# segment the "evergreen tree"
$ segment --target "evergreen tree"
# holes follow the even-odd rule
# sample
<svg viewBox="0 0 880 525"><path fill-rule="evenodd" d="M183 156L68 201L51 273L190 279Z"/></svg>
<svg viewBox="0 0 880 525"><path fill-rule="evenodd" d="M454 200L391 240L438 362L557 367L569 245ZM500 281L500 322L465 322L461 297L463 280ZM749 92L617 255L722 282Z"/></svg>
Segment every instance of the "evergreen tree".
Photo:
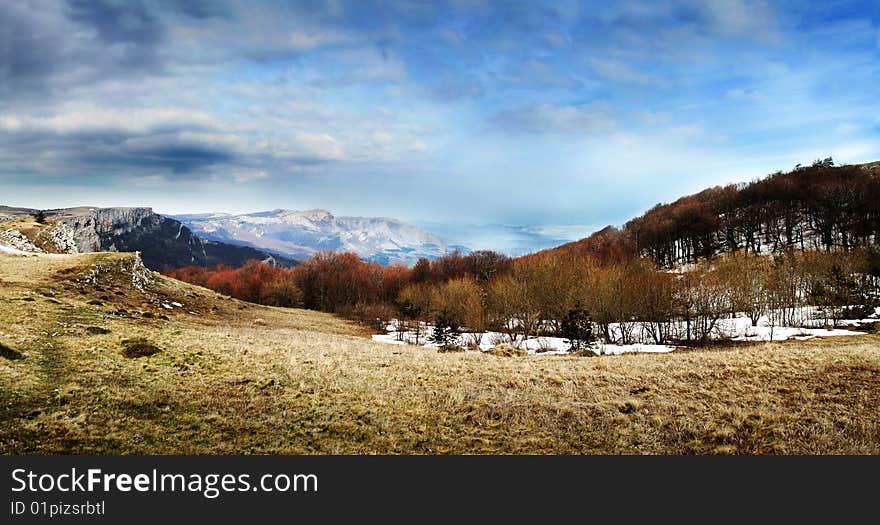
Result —
<svg viewBox="0 0 880 525"><path fill-rule="evenodd" d="M588 347L594 340L593 327L593 323L589 314L578 301L575 306L566 313L562 321L561 327L561 331L566 343L570 344L572 350L577 350Z"/></svg>
<svg viewBox="0 0 880 525"><path fill-rule="evenodd" d="M37 223L42 224L44 223L46 218L45 213L41 210L39 210L34 213L34 219Z"/></svg>
<svg viewBox="0 0 880 525"><path fill-rule="evenodd" d="M430 338L430 342L443 346L450 344L456 344L459 336L460 327L453 317L445 309L436 316L433 333Z"/></svg>

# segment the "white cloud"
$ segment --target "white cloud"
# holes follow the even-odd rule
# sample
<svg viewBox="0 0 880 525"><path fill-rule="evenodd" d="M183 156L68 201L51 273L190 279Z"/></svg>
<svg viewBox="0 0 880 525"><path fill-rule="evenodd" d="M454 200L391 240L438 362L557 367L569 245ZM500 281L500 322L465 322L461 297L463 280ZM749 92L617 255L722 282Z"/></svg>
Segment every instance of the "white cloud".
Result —
<svg viewBox="0 0 880 525"><path fill-rule="evenodd" d="M737 88L733 88L725 91L725 97L736 100L749 100L756 101L763 100L765 97L761 92L755 89Z"/></svg>
<svg viewBox="0 0 880 525"><path fill-rule="evenodd" d="M724 35L759 37L765 39L774 39L778 37L777 17L773 8L766 2L762 0L701 0L700 4L704 8L715 28Z"/></svg>
<svg viewBox="0 0 880 525"><path fill-rule="evenodd" d="M493 119L495 123L505 129L516 131L557 133L588 134L607 132L614 128L615 124L614 120L611 116L609 106L602 102L592 102L578 105L568 105L540 104L535 106L499 112Z"/></svg>
<svg viewBox="0 0 880 525"><path fill-rule="evenodd" d="M843 135L849 135L857 132L863 129L863 126L853 123L847 122L838 124L835 128L835 133Z"/></svg>
<svg viewBox="0 0 880 525"><path fill-rule="evenodd" d="M316 48L347 43L351 42L351 37L343 32L330 30L316 30L312 31L294 30L288 34L288 41L290 45L299 50L306 51L312 50Z"/></svg>
<svg viewBox="0 0 880 525"><path fill-rule="evenodd" d="M586 60L599 77L612 82L627 83L650 86L651 85L662 85L661 79L642 72L622 62L614 60L598 58L589 58Z"/></svg>
<svg viewBox="0 0 880 525"><path fill-rule="evenodd" d="M324 133L317 133L297 132L291 138L273 139L261 139L256 146L255 151L266 155L270 158L281 160L308 161L323 161L339 159L343 156L342 148L331 135Z"/></svg>
<svg viewBox="0 0 880 525"><path fill-rule="evenodd" d="M241 183L251 182L259 180L264 180L269 178L269 174L265 171L245 171L237 170L230 173L231 178L236 182Z"/></svg>
<svg viewBox="0 0 880 525"><path fill-rule="evenodd" d="M649 126L653 126L666 123L670 121L672 117L668 112L644 110L639 110L634 113L635 118L642 123Z"/></svg>
<svg viewBox="0 0 880 525"><path fill-rule="evenodd" d="M11 113L0 115L0 130L12 132L47 132L63 134L98 132L118 132L134 134L147 133L165 129L194 128L210 128L217 127L218 123L210 114L197 110L175 107L143 108L129 108L124 111L114 108L107 108L89 104L74 103L62 106L59 110L48 116L37 116Z"/></svg>
<svg viewBox="0 0 880 525"><path fill-rule="evenodd" d="M694 124L690 125L686 125L674 126L669 129L666 134L674 140L691 140L699 138L704 135L705 131L702 125L698 124Z"/></svg>

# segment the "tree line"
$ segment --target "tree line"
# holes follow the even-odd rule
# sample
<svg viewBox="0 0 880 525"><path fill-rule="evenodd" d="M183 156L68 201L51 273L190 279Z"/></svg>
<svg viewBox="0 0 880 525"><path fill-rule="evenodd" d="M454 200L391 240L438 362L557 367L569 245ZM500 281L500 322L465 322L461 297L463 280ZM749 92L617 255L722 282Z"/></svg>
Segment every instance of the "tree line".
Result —
<svg viewBox="0 0 880 525"><path fill-rule="evenodd" d="M223 265L212 268L188 267L165 272L170 276L248 301L277 306L298 306L335 313L384 329L394 318L398 333L409 332L420 342L427 341L431 324L435 343L479 346L486 331L499 332L512 344L519 345L528 338L542 335L565 337L576 347L598 338L610 343L703 344L727 334L720 333L719 320L735 315L746 315L755 324L763 317L773 326L796 326L819 314L822 324L837 325L842 318L865 317L878 302L878 274L875 270L876 251L866 248L854 248L844 252L786 250L769 256L741 250L690 265L685 271L666 271L650 257L632 257L610 261L587 254L547 252L514 260L492 251L450 254L433 261L422 259L412 267L365 262L351 253L319 253L291 269L277 268L253 260L237 270ZM819 308L814 313L805 309L807 305Z"/></svg>

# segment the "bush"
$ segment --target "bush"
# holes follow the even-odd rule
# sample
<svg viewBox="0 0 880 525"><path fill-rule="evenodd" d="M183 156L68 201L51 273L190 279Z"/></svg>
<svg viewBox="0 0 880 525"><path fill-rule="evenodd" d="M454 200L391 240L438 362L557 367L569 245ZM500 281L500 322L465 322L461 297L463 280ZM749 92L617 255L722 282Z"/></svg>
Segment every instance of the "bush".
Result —
<svg viewBox="0 0 880 525"><path fill-rule="evenodd" d="M487 351L488 354L496 356L505 357L519 357L528 355L528 352L526 350L514 347L508 344L500 344Z"/></svg>
<svg viewBox="0 0 880 525"><path fill-rule="evenodd" d="M853 305L843 309L842 313L842 317L848 319L865 319L870 317L874 314L875 310L874 306L860 305Z"/></svg>
<svg viewBox="0 0 880 525"><path fill-rule="evenodd" d="M130 358L134 358L147 357L155 354L161 351L155 344L144 338L126 339L122 341L123 351L123 356Z"/></svg>
<svg viewBox="0 0 880 525"><path fill-rule="evenodd" d="M572 352L574 356L583 357L598 357L599 353L595 352L591 347L586 347Z"/></svg>
<svg viewBox="0 0 880 525"><path fill-rule="evenodd" d="M94 326L89 326L85 328L86 333L92 335L98 335L109 334L111 331L105 328Z"/></svg>
<svg viewBox="0 0 880 525"><path fill-rule="evenodd" d="M273 280L262 285L260 295L260 302L266 305L282 307L300 307L303 303L303 293L297 285L292 274L285 274Z"/></svg>
<svg viewBox="0 0 880 525"><path fill-rule="evenodd" d="M438 348L438 353L452 353L465 352L464 348L458 345L452 344L446 344Z"/></svg>
<svg viewBox="0 0 880 525"><path fill-rule="evenodd" d="M391 304L385 303L359 303L351 307L344 307L341 312L345 317L352 318L380 333L387 333L387 328L395 314L395 309Z"/></svg>

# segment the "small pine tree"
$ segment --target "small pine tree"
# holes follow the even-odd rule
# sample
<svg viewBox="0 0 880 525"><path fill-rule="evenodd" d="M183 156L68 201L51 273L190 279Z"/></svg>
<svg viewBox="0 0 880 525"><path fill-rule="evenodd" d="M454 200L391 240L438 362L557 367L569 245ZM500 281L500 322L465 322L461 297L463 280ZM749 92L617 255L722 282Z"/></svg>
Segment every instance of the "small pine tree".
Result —
<svg viewBox="0 0 880 525"><path fill-rule="evenodd" d="M460 327L456 321L450 316L448 312L444 310L438 314L435 320L433 333L430 338L430 342L443 346L457 343Z"/></svg>
<svg viewBox="0 0 880 525"><path fill-rule="evenodd" d="M587 347L594 341L593 326L592 318L579 302L574 307L567 312L562 321L561 328L561 332L567 344L571 345L571 350L579 350Z"/></svg>
<svg viewBox="0 0 880 525"><path fill-rule="evenodd" d="M34 219L37 223L42 224L44 223L46 218L45 214L42 210L38 210L34 215Z"/></svg>

